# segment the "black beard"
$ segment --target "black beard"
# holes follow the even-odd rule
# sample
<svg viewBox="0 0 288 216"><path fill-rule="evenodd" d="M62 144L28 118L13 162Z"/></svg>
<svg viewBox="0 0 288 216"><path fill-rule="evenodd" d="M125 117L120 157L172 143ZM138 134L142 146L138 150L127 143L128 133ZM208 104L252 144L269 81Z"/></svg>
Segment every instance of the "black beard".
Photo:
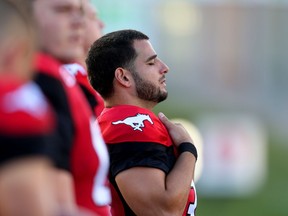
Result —
<svg viewBox="0 0 288 216"><path fill-rule="evenodd" d="M154 102L159 103L163 101L167 98L168 94L167 92L163 92L149 81L146 81L139 77L139 76L136 71L135 73L134 71L133 76L136 86L136 91L138 95L139 98L144 100Z"/></svg>

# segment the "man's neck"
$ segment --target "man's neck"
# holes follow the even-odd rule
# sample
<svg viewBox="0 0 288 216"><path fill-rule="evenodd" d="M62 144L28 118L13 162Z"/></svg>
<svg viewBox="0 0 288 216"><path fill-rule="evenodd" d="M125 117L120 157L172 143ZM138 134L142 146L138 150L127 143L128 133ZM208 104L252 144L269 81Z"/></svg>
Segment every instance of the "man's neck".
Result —
<svg viewBox="0 0 288 216"><path fill-rule="evenodd" d="M147 101L137 98L132 100L132 99L117 97L118 98L114 97L115 98L105 99L105 107L112 107L122 105L131 105L136 106L147 109L152 111L152 109L158 104L155 102Z"/></svg>

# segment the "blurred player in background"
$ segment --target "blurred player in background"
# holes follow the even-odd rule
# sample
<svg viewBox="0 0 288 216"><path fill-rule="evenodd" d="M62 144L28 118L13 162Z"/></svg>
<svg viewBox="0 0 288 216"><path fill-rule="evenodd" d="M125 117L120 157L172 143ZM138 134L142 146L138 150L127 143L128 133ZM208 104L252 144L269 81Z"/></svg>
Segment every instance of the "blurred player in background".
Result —
<svg viewBox="0 0 288 216"><path fill-rule="evenodd" d="M90 47L94 42L96 40L102 36L103 34L104 23L100 18L97 10L90 0L83 0L84 18L85 25L83 46L84 50L83 55L77 61L77 63L68 64L64 65L67 70L75 77L77 81L84 93L89 103L91 108L97 117L98 117L104 108L104 101L100 95L100 94L95 91L91 86L88 80L86 67L85 60Z"/></svg>
<svg viewBox="0 0 288 216"><path fill-rule="evenodd" d="M17 1L0 0L0 216L56 216L58 208L58 204L54 186L53 145L57 145L54 138L55 120L54 114L46 99L36 84L31 81L33 68L32 67L36 48L33 22L21 1Z"/></svg>
<svg viewBox="0 0 288 216"><path fill-rule="evenodd" d="M83 57L84 53L83 47L85 24L85 13L81 0L33 0L33 13L35 17L39 39L40 52L37 57L37 71L35 80L39 85L56 111L57 115L57 126L58 136L61 143L58 147L58 156L57 165L62 181L58 181L59 197L63 207L63 212L68 213L75 212L77 208L75 204L75 198L78 205L99 215L109 215L110 191L106 184L109 161L107 150L94 116L84 95L77 83L75 77L68 73L63 64L68 64L77 61Z"/></svg>

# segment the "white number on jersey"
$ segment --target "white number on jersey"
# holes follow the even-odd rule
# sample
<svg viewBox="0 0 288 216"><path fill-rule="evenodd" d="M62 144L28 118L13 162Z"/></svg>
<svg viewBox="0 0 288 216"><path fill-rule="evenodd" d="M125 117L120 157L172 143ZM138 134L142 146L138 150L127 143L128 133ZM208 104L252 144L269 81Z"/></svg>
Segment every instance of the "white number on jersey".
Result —
<svg viewBox="0 0 288 216"><path fill-rule="evenodd" d="M107 149L105 144L97 121L93 119L93 120L90 121L90 126L93 145L99 159L99 167L96 174L94 178L94 182L92 194L93 201L94 201L96 205L100 206L107 205L111 203L111 195L110 190L106 184L109 166L109 157Z"/></svg>

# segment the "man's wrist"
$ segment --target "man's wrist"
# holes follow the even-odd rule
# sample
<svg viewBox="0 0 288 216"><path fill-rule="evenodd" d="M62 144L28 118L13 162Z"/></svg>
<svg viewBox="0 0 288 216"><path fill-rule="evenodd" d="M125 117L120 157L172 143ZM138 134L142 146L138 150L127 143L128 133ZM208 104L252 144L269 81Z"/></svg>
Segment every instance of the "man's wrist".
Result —
<svg viewBox="0 0 288 216"><path fill-rule="evenodd" d="M194 155L194 156L196 159L197 161L198 155L197 150L193 143L188 142L185 142L181 143L178 147L178 153L180 154L184 152L189 152Z"/></svg>

